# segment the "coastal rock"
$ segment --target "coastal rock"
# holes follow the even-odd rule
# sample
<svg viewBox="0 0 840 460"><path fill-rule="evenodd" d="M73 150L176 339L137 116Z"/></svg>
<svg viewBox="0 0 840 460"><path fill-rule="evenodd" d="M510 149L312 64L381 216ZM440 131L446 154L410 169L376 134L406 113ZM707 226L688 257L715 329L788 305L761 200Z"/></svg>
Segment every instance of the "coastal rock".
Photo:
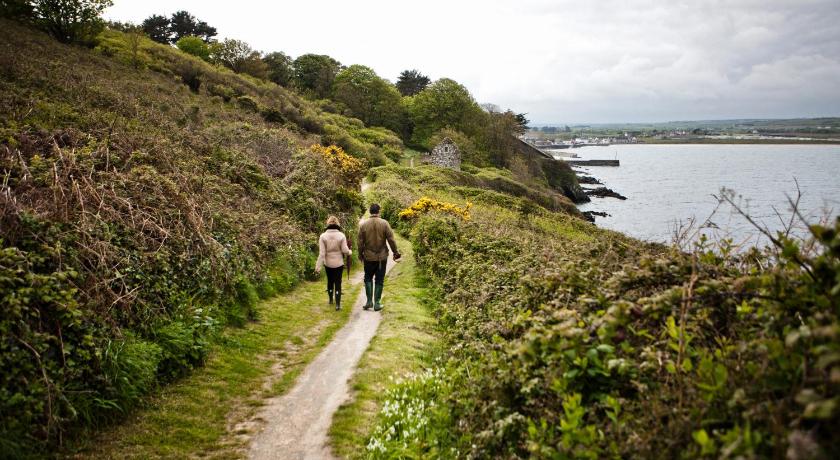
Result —
<svg viewBox="0 0 840 460"><path fill-rule="evenodd" d="M585 211L581 213L587 221L595 223L595 217L610 217L611 215L605 212L595 211Z"/></svg>
<svg viewBox="0 0 840 460"><path fill-rule="evenodd" d="M577 204L586 203L591 200L584 189L578 184L572 185L565 185L561 187L562 193L572 201Z"/></svg>
<svg viewBox="0 0 840 460"><path fill-rule="evenodd" d="M622 200L626 200L626 197L608 188L604 187L597 187L599 188L585 190L585 193L589 196L593 196L601 198L608 197L616 198Z"/></svg>
<svg viewBox="0 0 840 460"><path fill-rule="evenodd" d="M582 175L578 175L578 182L581 184L592 184L603 185L603 183L601 182L596 178L592 176Z"/></svg>

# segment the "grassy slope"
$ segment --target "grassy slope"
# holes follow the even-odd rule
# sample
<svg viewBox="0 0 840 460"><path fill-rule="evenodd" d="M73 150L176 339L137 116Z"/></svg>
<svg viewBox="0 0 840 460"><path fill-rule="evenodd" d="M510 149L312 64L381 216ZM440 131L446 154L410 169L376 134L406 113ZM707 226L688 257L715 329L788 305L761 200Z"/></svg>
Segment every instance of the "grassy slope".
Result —
<svg viewBox="0 0 840 460"><path fill-rule="evenodd" d="M392 270L385 289L383 319L378 331L362 358L350 384L353 392L353 399L341 407L334 416L330 434L335 454L345 458L360 458L364 454L366 440L374 426L375 419L386 396L386 391L394 382L410 373L418 371L428 364L438 344L434 330L434 319L426 302L429 298L429 290L418 273L410 243L406 240L398 237L398 243L403 255L403 261Z"/></svg>
<svg viewBox="0 0 840 460"><path fill-rule="evenodd" d="M214 346L206 365L189 376L167 387L149 401L149 407L136 412L125 423L93 436L66 453L95 458L184 458L193 456L228 457L240 456L243 442L229 430L238 422L245 421L256 412L265 398L282 393L289 389L297 376L348 319L350 308L337 313L326 302L323 281L305 283L292 291L262 303L258 308L261 320L240 329L228 329ZM358 284L348 292L348 299L355 299L361 289ZM280 375L272 375L277 365L284 370Z"/></svg>
<svg viewBox="0 0 840 460"><path fill-rule="evenodd" d="M832 229L817 229L819 252L800 251L795 241L785 242L785 251L727 256L732 248L708 245L692 254L634 240L529 202L504 184L476 180L486 172L459 174L429 167L409 168L389 166L372 170L371 193L402 232L410 230L418 265L443 292L435 314L444 342L450 350L447 372L422 376L399 386L388 399L370 438L373 458L420 458L450 455L454 458L660 458L663 451L686 458L771 458L797 451L797 458L826 458L837 449L839 360L837 312L840 219ZM397 212L422 196L462 204L473 202L469 222L451 214L431 212L413 221L396 220ZM803 342L800 331L820 331Z"/></svg>
<svg viewBox="0 0 840 460"><path fill-rule="evenodd" d="M312 271L311 244L327 213L337 213L348 221L355 220L360 198L354 191L339 190L322 160L305 148L322 140L342 142L355 154L377 161L384 147L402 148L398 138L380 129L367 129L361 122L332 113L286 89L206 64L173 48L142 40L140 46L141 65L134 69L126 60L126 35L107 30L97 50L59 44L42 33L0 19L0 169L5 177L0 183L0 249L17 264L10 268L0 260L1 279L12 284L0 294L18 300L20 317L5 315L0 321L52 360L46 364L51 384L42 384L41 369L32 369L29 349L3 348L2 360L7 368L0 390L23 398L4 397L0 404L0 458L9 450L46 450L70 429L118 420L161 382L201 364L206 350L203 343L222 330L225 323L245 321L256 291L264 297L289 288ZM20 295L31 288L30 274L54 282L62 296L47 291L41 299ZM63 402L45 410L38 405L50 397ZM186 84L193 73L202 82L195 92ZM142 352L167 349L166 370L158 354ZM148 357L137 365L127 358ZM113 354L109 350L128 350L136 353ZM65 395L54 393L67 388L76 390ZM75 269L76 277L58 271ZM27 324L27 318L46 318Z"/></svg>

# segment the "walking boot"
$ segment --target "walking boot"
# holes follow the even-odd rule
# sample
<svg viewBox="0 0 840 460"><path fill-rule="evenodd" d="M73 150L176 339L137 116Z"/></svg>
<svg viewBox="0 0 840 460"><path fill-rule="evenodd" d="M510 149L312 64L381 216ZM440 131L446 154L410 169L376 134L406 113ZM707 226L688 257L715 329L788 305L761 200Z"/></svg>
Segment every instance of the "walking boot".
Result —
<svg viewBox="0 0 840 460"><path fill-rule="evenodd" d="M364 282L366 297L366 302L363 308L364 310L368 310L372 308L373 304L373 282Z"/></svg>
<svg viewBox="0 0 840 460"><path fill-rule="evenodd" d="M336 311L337 311L341 310L341 294L342 294L340 290L336 290L335 295L335 307Z"/></svg>
<svg viewBox="0 0 840 460"><path fill-rule="evenodd" d="M381 311L383 307L381 303L381 299L383 291L384 285L382 284L376 284L375 287L375 296L374 311Z"/></svg>
<svg viewBox="0 0 840 460"><path fill-rule="evenodd" d="M329 305L332 305L334 302L334 295L333 290L329 289L327 289L328 294L329 298Z"/></svg>

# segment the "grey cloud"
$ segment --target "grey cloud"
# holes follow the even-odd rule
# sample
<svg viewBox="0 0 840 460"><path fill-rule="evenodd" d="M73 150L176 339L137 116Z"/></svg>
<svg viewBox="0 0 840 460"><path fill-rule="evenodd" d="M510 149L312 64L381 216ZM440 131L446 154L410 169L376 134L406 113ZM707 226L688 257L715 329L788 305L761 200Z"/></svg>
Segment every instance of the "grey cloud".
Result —
<svg viewBox="0 0 840 460"><path fill-rule="evenodd" d="M346 64L363 63L392 80L404 68L418 68L434 77L451 77L465 84L480 102L492 102L528 114L537 122L594 122L746 117L840 116L840 0L613 0L591 1L521 0L514 2L502 0L469 1L429 0L421 5L374 1L265 2L241 0L234 11L217 2L182 0L177 4L218 26L220 34L245 40L263 51L282 50L294 55L310 52L330 54ZM117 0L111 13L117 18L138 21L154 12L172 12L171 2L160 0L137 1ZM313 18L341 18L334 33ZM260 16L247 12L261 10Z"/></svg>

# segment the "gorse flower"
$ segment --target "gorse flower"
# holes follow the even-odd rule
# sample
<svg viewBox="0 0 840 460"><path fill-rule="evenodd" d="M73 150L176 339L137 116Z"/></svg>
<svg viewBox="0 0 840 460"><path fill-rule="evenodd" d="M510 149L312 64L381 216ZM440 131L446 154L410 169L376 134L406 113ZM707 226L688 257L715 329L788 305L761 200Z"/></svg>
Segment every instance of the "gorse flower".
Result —
<svg viewBox="0 0 840 460"><path fill-rule="evenodd" d="M465 206L461 207L453 203L438 201L424 196L419 199L409 207L401 211L398 216L402 219L412 219L426 213L433 211L437 211L450 214L461 218L466 221L470 221L470 211L472 204L467 202Z"/></svg>
<svg viewBox="0 0 840 460"><path fill-rule="evenodd" d="M367 162L363 159L356 158L346 153L340 146L332 145L326 147L314 143L310 148L311 151L318 154L324 158L330 166L341 178L345 185L353 187L357 187L365 173L367 165Z"/></svg>

